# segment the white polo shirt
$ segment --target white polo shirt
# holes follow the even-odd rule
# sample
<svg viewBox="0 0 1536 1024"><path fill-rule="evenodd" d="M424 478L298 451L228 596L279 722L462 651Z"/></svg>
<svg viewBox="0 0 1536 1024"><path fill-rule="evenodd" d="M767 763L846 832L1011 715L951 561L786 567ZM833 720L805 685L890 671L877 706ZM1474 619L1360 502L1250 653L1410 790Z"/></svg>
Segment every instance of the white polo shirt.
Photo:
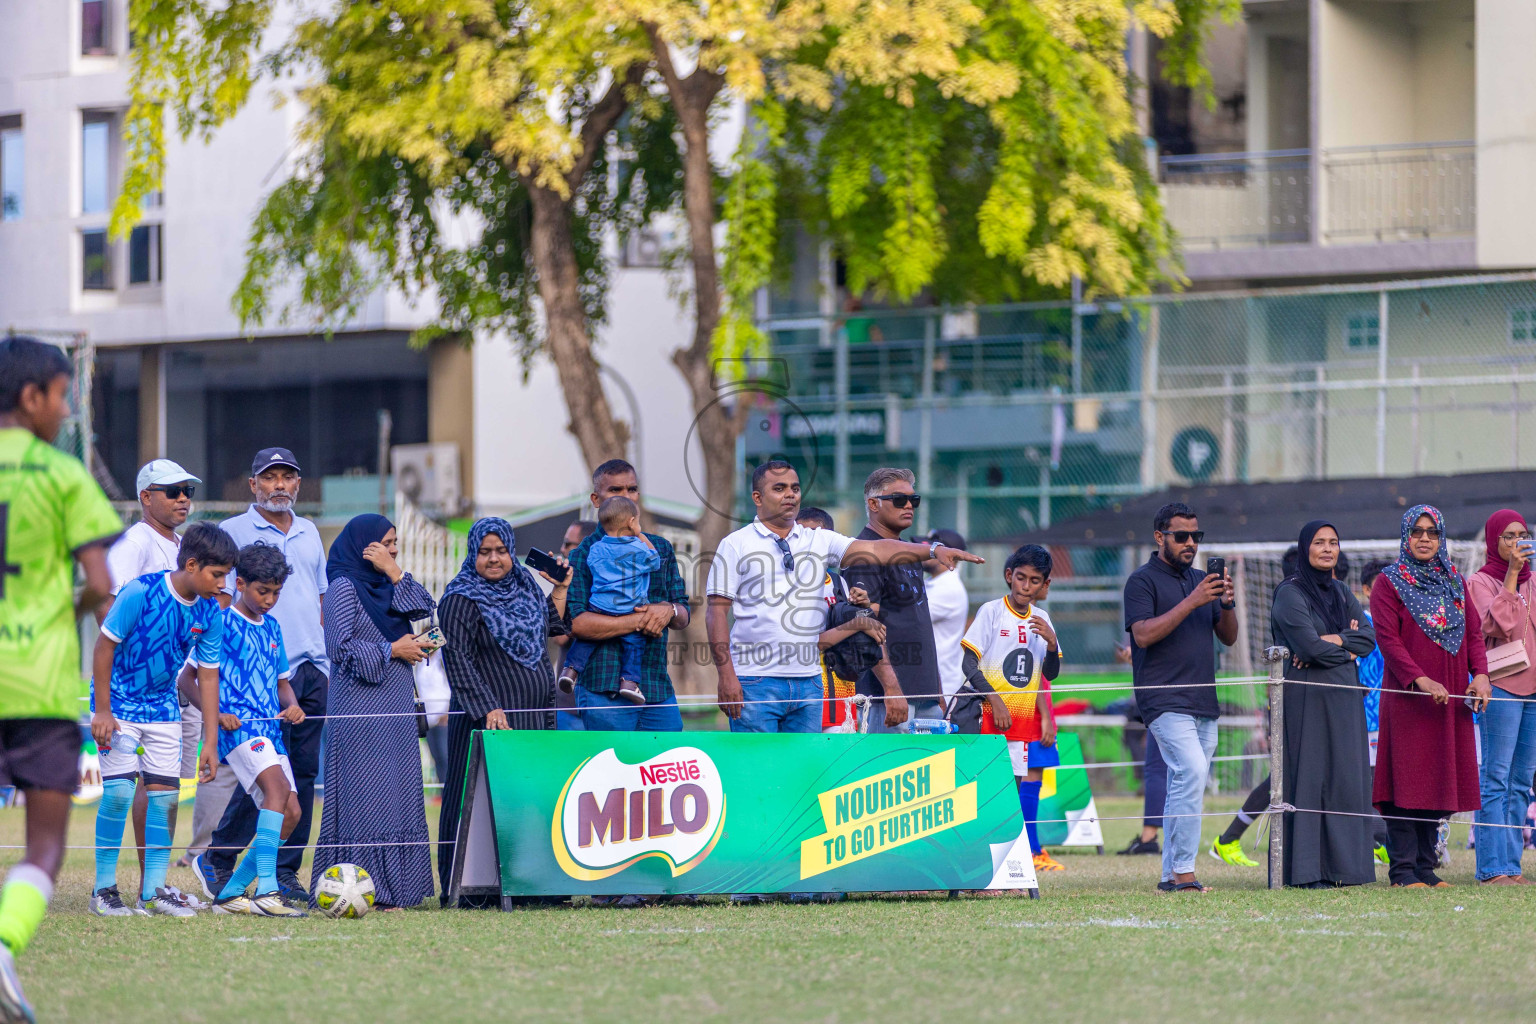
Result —
<svg viewBox="0 0 1536 1024"><path fill-rule="evenodd" d="M722 539L707 577L707 594L732 600L731 655L738 677L775 676L797 678L821 675L817 638L825 629L827 606L822 595L828 561L840 560L854 539L827 529L807 529L797 523L784 539L793 562L793 574L784 568L784 553L777 536L757 520Z"/></svg>
<svg viewBox="0 0 1536 1024"><path fill-rule="evenodd" d="M926 579L926 592L938 658L939 675L943 691L947 695L954 695L963 683L961 640L966 630L969 602L967 589L956 570L950 570Z"/></svg>
<svg viewBox="0 0 1536 1024"><path fill-rule="evenodd" d="M180 538L167 539L146 522L139 521L128 528L108 551L107 562L112 585L111 594L115 597L125 584L145 574L176 569Z"/></svg>

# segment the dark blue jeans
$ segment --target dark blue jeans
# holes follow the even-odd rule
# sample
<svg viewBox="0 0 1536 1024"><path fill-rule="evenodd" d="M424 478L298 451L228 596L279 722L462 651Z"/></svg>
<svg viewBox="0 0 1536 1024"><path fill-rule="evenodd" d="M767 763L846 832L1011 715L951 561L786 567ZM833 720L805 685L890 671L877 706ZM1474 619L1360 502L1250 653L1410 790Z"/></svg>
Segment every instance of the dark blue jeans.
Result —
<svg viewBox="0 0 1536 1024"><path fill-rule="evenodd" d="M594 693L577 684L574 691L577 705L581 712L581 719L587 731L637 731L658 732L683 730L680 711L675 699L667 703L638 705L604 694Z"/></svg>

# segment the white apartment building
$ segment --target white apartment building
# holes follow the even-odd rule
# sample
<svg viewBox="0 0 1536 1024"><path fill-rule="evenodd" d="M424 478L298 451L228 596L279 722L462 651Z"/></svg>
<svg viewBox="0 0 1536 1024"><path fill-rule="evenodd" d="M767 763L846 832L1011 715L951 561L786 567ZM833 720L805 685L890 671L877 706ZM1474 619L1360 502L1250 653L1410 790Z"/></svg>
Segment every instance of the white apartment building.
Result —
<svg viewBox="0 0 1536 1024"><path fill-rule="evenodd" d="M1154 82L1147 98L1144 126L1163 187L1169 217L1183 239L1187 274L1197 288L1458 274L1536 267L1536 72L1523 53L1536 34L1536 5L1525 0L1245 0L1239 22L1214 29L1210 53L1216 103L1210 108L1195 94ZM1132 47L1133 61L1145 78L1157 67L1157 44L1142 37Z"/></svg>
<svg viewBox="0 0 1536 1024"><path fill-rule="evenodd" d="M463 492L474 512L515 512L587 494L589 470L565 427L569 420L550 363L540 360L526 379L508 338L483 338L470 350L450 341L413 351L407 336L430 315L390 290L372 294L358 317L329 339L302 325L263 328L248 340L231 310L253 214L290 169L300 104L275 105L263 91L212 140L170 141L164 187L127 240L110 241L105 228L122 170L121 122L128 103L127 0L52 0L0 6L0 329L83 332L97 350L93 412L99 461L125 497L137 466L152 457L172 457L205 480L200 498L243 500L251 456L263 446L288 446L305 466L305 499L343 506L377 491L378 411L391 412L393 444L451 442L458 445ZM633 242L619 258L599 350L615 409L634 426L630 458L641 468L649 498L685 519L697 504L684 463L690 401L669 354L689 339L692 325L670 293L658 261Z"/></svg>

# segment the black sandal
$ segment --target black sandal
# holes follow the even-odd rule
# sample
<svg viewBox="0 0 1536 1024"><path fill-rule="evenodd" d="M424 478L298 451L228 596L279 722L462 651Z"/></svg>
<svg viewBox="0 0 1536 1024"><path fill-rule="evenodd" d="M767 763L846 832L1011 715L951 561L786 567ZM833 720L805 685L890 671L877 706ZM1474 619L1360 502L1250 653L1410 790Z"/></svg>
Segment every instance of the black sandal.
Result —
<svg viewBox="0 0 1536 1024"><path fill-rule="evenodd" d="M1207 893L1211 891L1210 887L1204 886L1197 878L1188 882L1180 883L1174 886L1172 891L1178 892L1187 891L1196 891L1202 893Z"/></svg>

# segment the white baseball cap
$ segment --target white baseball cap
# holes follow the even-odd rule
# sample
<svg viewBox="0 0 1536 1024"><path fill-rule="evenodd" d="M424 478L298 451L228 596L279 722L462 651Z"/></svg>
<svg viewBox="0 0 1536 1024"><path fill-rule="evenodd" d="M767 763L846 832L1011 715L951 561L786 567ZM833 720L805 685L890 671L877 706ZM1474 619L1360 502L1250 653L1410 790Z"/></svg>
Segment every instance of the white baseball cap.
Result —
<svg viewBox="0 0 1536 1024"><path fill-rule="evenodd" d="M173 461L165 459L155 459L143 466L137 474L135 494L139 494L152 487L181 483L199 484L201 480Z"/></svg>

